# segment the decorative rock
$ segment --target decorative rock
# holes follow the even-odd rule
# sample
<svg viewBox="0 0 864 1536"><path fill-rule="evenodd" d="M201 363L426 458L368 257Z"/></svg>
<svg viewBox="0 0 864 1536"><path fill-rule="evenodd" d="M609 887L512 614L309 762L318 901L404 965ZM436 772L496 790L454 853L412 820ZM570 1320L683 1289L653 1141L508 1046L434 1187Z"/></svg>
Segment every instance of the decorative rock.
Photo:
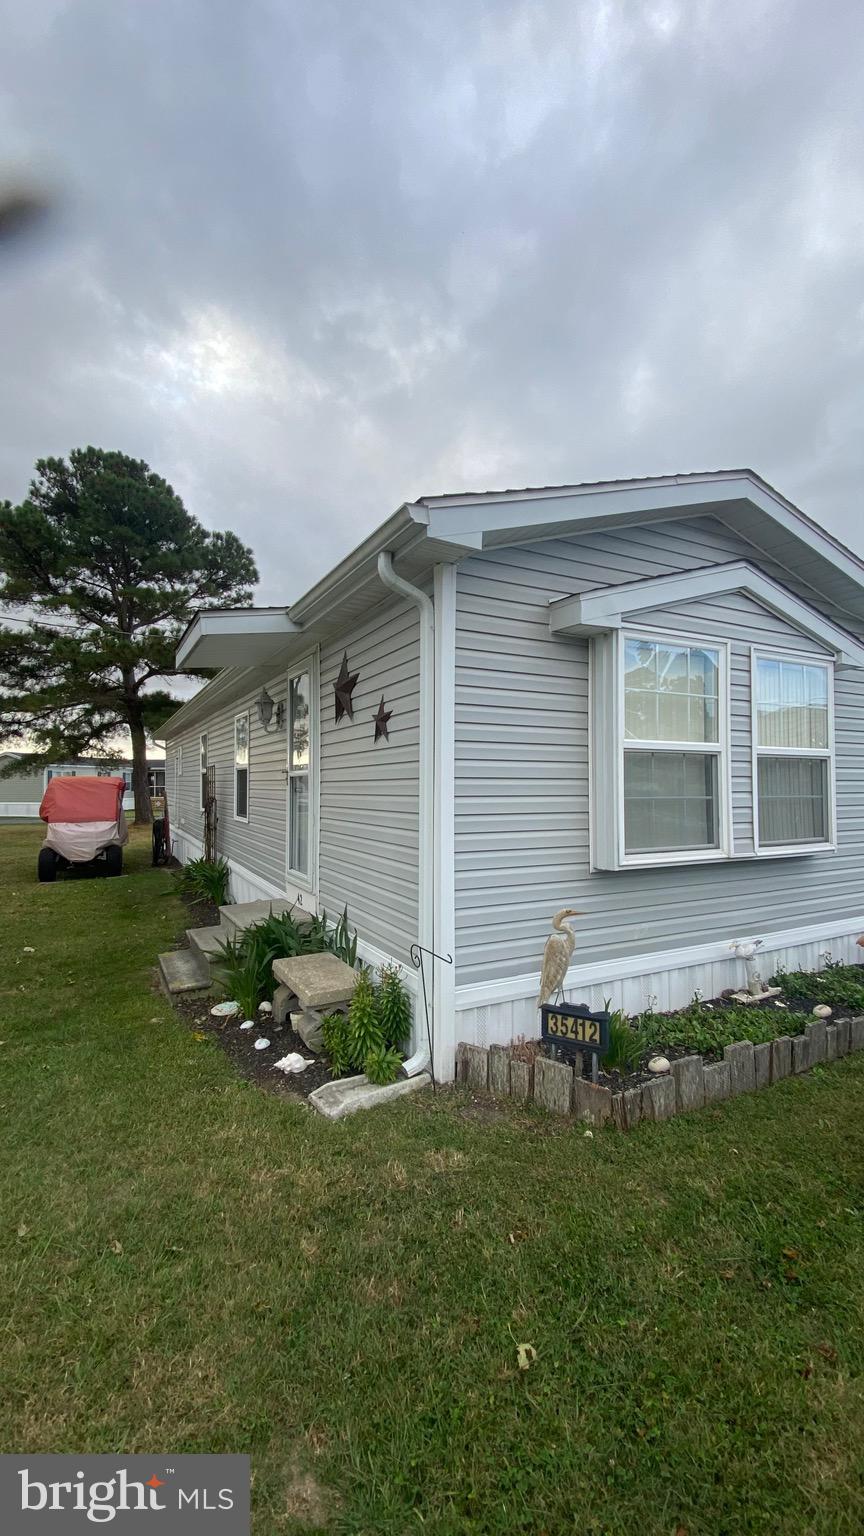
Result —
<svg viewBox="0 0 864 1536"><path fill-rule="evenodd" d="M670 1070L670 1062L665 1056L659 1055L652 1058L648 1061L648 1070L656 1074L668 1073Z"/></svg>
<svg viewBox="0 0 864 1536"><path fill-rule="evenodd" d="M240 1024L240 1029L245 1031L252 1029L256 1027L255 1021L251 1020L247 1020Z"/></svg>
<svg viewBox="0 0 864 1536"><path fill-rule="evenodd" d="M533 1095L533 1067L531 1063L513 1058L510 1063L510 1091L511 1097L519 1102L529 1102Z"/></svg>
<svg viewBox="0 0 864 1536"><path fill-rule="evenodd" d="M715 1064L703 1064L703 1078L704 1096L706 1105L726 1100L730 1097L731 1085L730 1067L728 1061L724 1060Z"/></svg>
<svg viewBox="0 0 864 1536"><path fill-rule="evenodd" d="M215 1005L210 1011L212 1017L219 1019L232 1017L240 1012L240 1005L235 1001L226 1000Z"/></svg>
<svg viewBox="0 0 864 1536"><path fill-rule="evenodd" d="M574 1078L572 1098L574 1114L578 1120L596 1126L600 1126L608 1122L612 1117L612 1095L609 1089L580 1078ZM536 1079L535 1081L535 1099L536 1097Z"/></svg>
<svg viewBox="0 0 864 1536"><path fill-rule="evenodd" d="M792 1038L792 1068L793 1074L799 1074L808 1070L810 1065L810 1039L807 1035L803 1034Z"/></svg>
<svg viewBox="0 0 864 1536"><path fill-rule="evenodd" d="M676 1084L674 1078L670 1075L656 1077L642 1086L642 1120L662 1121L672 1117L676 1110Z"/></svg>
<svg viewBox="0 0 864 1536"><path fill-rule="evenodd" d="M267 1037L259 1037L254 1043L255 1049L259 1051L263 1050L269 1047L271 1042Z"/></svg>
<svg viewBox="0 0 864 1536"><path fill-rule="evenodd" d="M850 1020L850 1050L855 1051L864 1049L864 1017Z"/></svg>
<svg viewBox="0 0 864 1536"><path fill-rule="evenodd" d="M771 1044L772 1048L771 1059L771 1083L776 1082L790 1075L792 1068L792 1039L788 1036L779 1036Z"/></svg>
<svg viewBox="0 0 864 1536"><path fill-rule="evenodd" d="M825 1057L826 1061L832 1061L836 1059L838 1055L838 1030L836 1024L827 1024L826 1029L826 1050Z"/></svg>
<svg viewBox="0 0 864 1536"><path fill-rule="evenodd" d="M498 1097L505 1097L510 1095L510 1053L509 1048L501 1045L494 1045L489 1048L489 1088L492 1094Z"/></svg>
<svg viewBox="0 0 864 1536"><path fill-rule="evenodd" d="M764 1042L753 1046L755 1088L759 1090L770 1085L771 1042Z"/></svg>
<svg viewBox="0 0 864 1536"><path fill-rule="evenodd" d="M810 1067L814 1066L825 1060L826 1046L826 1025L824 1020L820 1018L819 1022L809 1023L805 1026L805 1035L808 1041L808 1056Z"/></svg>
<svg viewBox="0 0 864 1536"><path fill-rule="evenodd" d="M702 1058L698 1055L692 1055L676 1059L672 1065L672 1072L676 1090L676 1103L679 1113L703 1107L704 1101L703 1066Z"/></svg>
<svg viewBox="0 0 864 1536"><path fill-rule="evenodd" d="M832 1017L833 1011L831 1007L827 1005L816 1005L812 1010L813 1016L827 1020Z"/></svg>
<svg viewBox="0 0 864 1536"><path fill-rule="evenodd" d="M839 1020L836 1022L837 1038L837 1053L838 1057L842 1057L850 1053L850 1021L846 1020Z"/></svg>
<svg viewBox="0 0 864 1536"><path fill-rule="evenodd" d="M729 1063L730 1071L730 1094L733 1096L755 1090L755 1069L753 1044L749 1041L741 1041L725 1046L723 1059Z"/></svg>
<svg viewBox="0 0 864 1536"><path fill-rule="evenodd" d="M534 1086L534 1100L536 1104L550 1112L561 1115L571 1114L573 1088L573 1070L567 1063L551 1060L543 1056L538 1056L535 1063Z"/></svg>

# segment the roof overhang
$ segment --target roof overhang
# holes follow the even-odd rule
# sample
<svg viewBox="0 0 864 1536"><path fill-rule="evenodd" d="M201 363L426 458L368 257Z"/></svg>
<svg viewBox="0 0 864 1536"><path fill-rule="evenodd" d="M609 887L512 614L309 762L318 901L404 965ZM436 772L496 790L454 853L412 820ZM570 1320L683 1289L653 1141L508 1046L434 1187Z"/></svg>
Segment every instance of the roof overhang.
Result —
<svg viewBox="0 0 864 1536"><path fill-rule="evenodd" d="M588 592L555 600L550 605L549 631L556 636L590 636L621 628L634 616L643 612L737 592L744 593L834 653L836 661L849 666L864 667L864 644L782 586L746 562L732 562L664 576L598 588Z"/></svg>
<svg viewBox="0 0 864 1536"><path fill-rule="evenodd" d="M244 667L262 664L275 657L299 627L291 620L287 608L246 608L202 611L190 623L180 640L176 654L177 670L204 668Z"/></svg>

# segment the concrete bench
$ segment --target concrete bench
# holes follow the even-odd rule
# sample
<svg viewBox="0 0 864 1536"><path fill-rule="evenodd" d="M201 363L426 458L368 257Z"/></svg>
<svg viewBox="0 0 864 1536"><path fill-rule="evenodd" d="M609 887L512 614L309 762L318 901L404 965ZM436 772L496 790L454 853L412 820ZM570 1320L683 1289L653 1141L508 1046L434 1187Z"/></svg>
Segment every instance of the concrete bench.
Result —
<svg viewBox="0 0 864 1536"><path fill-rule="evenodd" d="M294 1020L297 1032L311 1051L321 1050L321 1022L326 1013L346 1010L353 994L358 974L348 964L329 952L273 960L272 971L278 984L273 999L273 1021L279 1024L285 1023L296 999L302 1010L300 1018Z"/></svg>

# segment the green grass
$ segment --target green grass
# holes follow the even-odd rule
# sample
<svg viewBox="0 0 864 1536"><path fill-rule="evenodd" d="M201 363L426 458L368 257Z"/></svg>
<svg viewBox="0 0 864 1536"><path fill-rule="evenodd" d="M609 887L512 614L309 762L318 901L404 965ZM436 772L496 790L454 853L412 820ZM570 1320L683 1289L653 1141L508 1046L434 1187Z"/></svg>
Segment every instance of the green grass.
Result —
<svg viewBox="0 0 864 1536"><path fill-rule="evenodd" d="M0 877L5 896L0 973L0 1070L2 1074L0 1443L5 1451L242 1451L252 1453L256 1536L315 1528L356 1533L554 1532L713 1536L858 1533L864 1526L861 1449L864 1438L864 1062L854 1057L721 1108L622 1136L611 1131L591 1138L533 1112L477 1115L459 1094L428 1095L336 1126L236 1078L213 1041L197 1041L150 986L154 957L184 921L169 875L146 868L146 845L135 834L127 878L36 886L38 828L0 831ZM517 1369L517 1347L537 1350L529 1370Z"/></svg>

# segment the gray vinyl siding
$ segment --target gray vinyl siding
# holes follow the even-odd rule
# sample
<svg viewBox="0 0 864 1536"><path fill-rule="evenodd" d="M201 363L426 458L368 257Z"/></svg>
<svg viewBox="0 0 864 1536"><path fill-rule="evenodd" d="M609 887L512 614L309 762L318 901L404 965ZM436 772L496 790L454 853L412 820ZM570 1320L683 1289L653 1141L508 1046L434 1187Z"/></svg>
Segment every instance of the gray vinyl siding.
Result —
<svg viewBox="0 0 864 1536"><path fill-rule="evenodd" d="M419 619L415 606L399 600L381 605L364 621L322 647L320 658L320 813L319 900L333 914L347 904L350 917L362 938L403 962L408 960L410 945L417 939L419 832ZM350 671L360 675L353 693L354 716L336 723L333 685L346 650ZM388 739L374 740L373 718L382 696L391 715Z"/></svg>
<svg viewBox="0 0 864 1536"><path fill-rule="evenodd" d="M0 780L0 801L12 803L16 802L27 803L40 802L43 794L43 769L35 773L16 775Z"/></svg>
<svg viewBox="0 0 864 1536"><path fill-rule="evenodd" d="M753 556L751 547L710 518L549 540L485 553L463 561L457 577L456 694L456 925L457 981L464 985L537 971L551 916L563 904L585 910L575 924L579 961L597 961L846 918L864 907L864 780L860 767L864 741L864 681L860 672L839 668L836 679L838 853L601 873L590 871L589 822L588 641L549 636L549 600L604 585ZM750 644L765 644L816 651L819 647L747 598L737 596L662 611L662 625L731 640L733 807L737 853L752 850L752 802L750 779Z"/></svg>
<svg viewBox="0 0 864 1536"><path fill-rule="evenodd" d="M258 719L256 703L260 688L215 711L203 728L208 736L208 763L215 767L218 824L217 831L217 851L280 890L285 890L286 825L286 728L264 731ZM200 803L200 729L183 733L168 744L168 758L172 768L169 806L174 826L201 840L204 832ZM234 817L234 723L236 715L249 711L249 764L248 821L240 821ZM282 671L265 684L276 705L286 697L286 673ZM183 775L176 776L176 747L183 743Z"/></svg>

